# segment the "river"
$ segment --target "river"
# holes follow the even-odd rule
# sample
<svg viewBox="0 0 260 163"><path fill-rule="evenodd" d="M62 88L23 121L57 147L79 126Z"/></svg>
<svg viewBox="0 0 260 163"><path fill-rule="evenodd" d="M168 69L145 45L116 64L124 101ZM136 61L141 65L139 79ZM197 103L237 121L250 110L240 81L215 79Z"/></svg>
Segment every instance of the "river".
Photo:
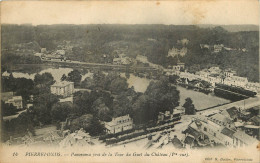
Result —
<svg viewBox="0 0 260 163"><path fill-rule="evenodd" d="M221 104L230 102L230 101L213 95L211 94L207 95L203 93L191 90L178 86L177 87L177 88L180 92L180 105L181 107L184 103L186 98L189 97L193 100L193 104L195 105L195 108L199 110L202 109L214 106ZM150 79L145 78L141 78L132 74L129 75L131 76L127 80L129 87L129 88L133 86L135 90L135 91L140 92L145 92L145 91L149 84L152 80ZM41 74L47 72L51 73L55 80L59 82L63 74L68 75L68 73L72 71L74 69L68 68L48 68L39 72L39 74ZM34 79L34 77L36 73L31 74L20 72L13 72L13 76L16 78L20 78L22 77L30 79ZM82 81L87 77L92 77L92 73L88 72L88 73L82 75ZM121 73L121 77L125 77L125 73Z"/></svg>
<svg viewBox="0 0 260 163"><path fill-rule="evenodd" d="M177 86L177 90L181 91L180 92L180 105L181 107L184 103L186 98L190 97L193 101L195 108L199 110L214 106L230 102L230 100L228 100L212 95L214 94L209 94L207 95L203 93L192 90L187 89L180 86ZM145 78L141 78L132 74L130 74L130 78L127 81L130 89L130 87L134 86L135 90L135 91L140 92L145 92L145 91L149 84L152 80L150 79ZM124 74L120 75L124 77Z"/></svg>

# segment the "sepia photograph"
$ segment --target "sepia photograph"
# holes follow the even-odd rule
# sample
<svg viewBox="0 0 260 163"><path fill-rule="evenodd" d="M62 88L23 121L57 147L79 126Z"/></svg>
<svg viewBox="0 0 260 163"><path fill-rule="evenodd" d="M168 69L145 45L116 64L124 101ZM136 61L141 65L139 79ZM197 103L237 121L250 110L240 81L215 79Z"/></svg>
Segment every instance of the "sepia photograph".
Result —
<svg viewBox="0 0 260 163"><path fill-rule="evenodd" d="M203 0L141 1L25 1L1 1L1 135L0 162L125 162L219 162L228 163L232 162L255 163L260 162L260 91L259 58L259 1L233 0L207 1Z"/></svg>

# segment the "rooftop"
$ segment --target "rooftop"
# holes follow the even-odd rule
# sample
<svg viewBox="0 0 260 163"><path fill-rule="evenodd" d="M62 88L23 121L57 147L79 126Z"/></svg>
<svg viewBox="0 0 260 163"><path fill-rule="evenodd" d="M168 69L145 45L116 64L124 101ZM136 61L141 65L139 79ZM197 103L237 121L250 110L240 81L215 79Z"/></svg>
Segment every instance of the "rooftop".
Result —
<svg viewBox="0 0 260 163"><path fill-rule="evenodd" d="M63 81L61 82L56 82L56 83L51 86L53 87L64 87L70 84L74 84L74 82Z"/></svg>
<svg viewBox="0 0 260 163"><path fill-rule="evenodd" d="M233 133L234 135L235 131L229 129L225 127L225 128L222 129L221 133L231 138L233 138Z"/></svg>
<svg viewBox="0 0 260 163"><path fill-rule="evenodd" d="M241 140L248 145L250 145L256 142L257 140L250 136L245 133L245 132L239 130L233 134L233 136Z"/></svg>
<svg viewBox="0 0 260 163"><path fill-rule="evenodd" d="M131 119L132 120L129 115L130 114L127 115L118 117L114 118L113 118L111 122L106 122L107 125L112 126L119 124L118 123L118 121L126 120L127 119ZM128 120L127 122L129 122Z"/></svg>
<svg viewBox="0 0 260 163"><path fill-rule="evenodd" d="M215 123L221 125L225 125L233 123L231 122L233 121L229 118L221 114L216 114L212 116L207 119Z"/></svg>

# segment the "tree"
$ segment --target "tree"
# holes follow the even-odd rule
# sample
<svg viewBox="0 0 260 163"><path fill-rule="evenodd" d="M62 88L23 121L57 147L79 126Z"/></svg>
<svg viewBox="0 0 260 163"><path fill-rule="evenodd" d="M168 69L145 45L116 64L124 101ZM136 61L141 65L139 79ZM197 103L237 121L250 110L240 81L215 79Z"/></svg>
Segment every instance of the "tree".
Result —
<svg viewBox="0 0 260 163"><path fill-rule="evenodd" d="M93 76L93 80L95 84L95 89L102 89L100 90L105 89L106 89L105 84L105 78L106 78L105 74L101 71L96 71L98 72L94 72Z"/></svg>
<svg viewBox="0 0 260 163"><path fill-rule="evenodd" d="M92 136L96 136L100 135L104 133L105 129L104 125L101 124L99 120L95 117L93 117L93 119L91 121L90 127L86 129L86 133L87 132Z"/></svg>
<svg viewBox="0 0 260 163"><path fill-rule="evenodd" d="M48 87L53 84L55 83L54 79L51 73L46 72L42 74L36 74L34 78L34 82L36 86L39 85L43 87Z"/></svg>
<svg viewBox="0 0 260 163"><path fill-rule="evenodd" d="M99 119L99 120L104 121L106 121L107 122L112 120L112 111L106 106L102 97L100 98L99 98L93 103L92 107L95 113Z"/></svg>
<svg viewBox="0 0 260 163"><path fill-rule="evenodd" d="M46 93L42 93L36 96L35 96L34 100L34 104L35 114L37 115L37 119L42 123L45 124L50 124L52 122L51 111L52 106L58 102L59 100L57 96L52 94L48 92L44 92Z"/></svg>
<svg viewBox="0 0 260 163"><path fill-rule="evenodd" d="M86 114L82 115L79 117L72 120L70 125L69 127L72 132L75 132L73 131L78 130L82 128L86 131L89 129L93 118L93 115L91 114Z"/></svg>
<svg viewBox="0 0 260 163"><path fill-rule="evenodd" d="M7 116L14 115L17 113L17 110L15 106L12 105L14 104L7 104L1 100L1 108L2 112L1 110L3 116Z"/></svg>
<svg viewBox="0 0 260 163"><path fill-rule="evenodd" d="M110 86L109 89L112 93L117 94L118 94L127 90L128 86L128 84L125 78L119 77L118 77L112 81Z"/></svg>
<svg viewBox="0 0 260 163"><path fill-rule="evenodd" d="M113 116L115 117L122 116L127 114L131 114L132 112L132 106L133 98L132 96L127 94L127 92L122 92L114 98L113 103Z"/></svg>
<svg viewBox="0 0 260 163"><path fill-rule="evenodd" d="M81 87L83 88L90 89L94 89L97 83L94 82L94 79L93 79L89 77L88 77L86 78L85 79L85 80L81 82Z"/></svg>
<svg viewBox="0 0 260 163"><path fill-rule="evenodd" d="M78 70L75 70L71 71L68 75L68 76L67 80L73 82L74 82L75 86L78 86L80 84L82 76L80 72Z"/></svg>
<svg viewBox="0 0 260 163"><path fill-rule="evenodd" d="M68 116L70 113L72 109L72 104L70 103L57 103L53 105L51 109L51 113L52 121L55 122L65 121Z"/></svg>
<svg viewBox="0 0 260 163"><path fill-rule="evenodd" d="M79 108L78 112L81 112L85 114L91 114L93 113L93 109L92 107L93 103L98 97L99 96L97 92L93 91L91 93L84 91L86 92L77 92L75 93L73 98L74 104L78 106Z"/></svg>
<svg viewBox="0 0 260 163"><path fill-rule="evenodd" d="M148 122L148 121L153 119L154 118L153 115L155 111L151 108L149 108L149 97L146 95L143 95L139 96L137 100L134 102L133 107L133 119L135 124L143 124ZM147 114L148 113L150 114Z"/></svg>
<svg viewBox="0 0 260 163"><path fill-rule="evenodd" d="M169 77L169 81L174 84L176 84L178 79L179 79L179 76L175 75L170 75Z"/></svg>
<svg viewBox="0 0 260 163"><path fill-rule="evenodd" d="M168 78L164 77L162 77L156 82L150 82L149 87L148 85L146 92L145 90L145 95L148 95L150 104L152 105L150 106L156 110L157 110L156 113L155 118L157 118L158 113L161 112L170 111L172 112L175 107L179 106L179 92L176 88L176 87L171 85Z"/></svg>
<svg viewBox="0 0 260 163"><path fill-rule="evenodd" d="M183 106L185 109L185 114L189 115L193 115L196 114L195 107L193 104L193 100L192 102L191 98L186 98L185 100L185 104L184 102Z"/></svg>

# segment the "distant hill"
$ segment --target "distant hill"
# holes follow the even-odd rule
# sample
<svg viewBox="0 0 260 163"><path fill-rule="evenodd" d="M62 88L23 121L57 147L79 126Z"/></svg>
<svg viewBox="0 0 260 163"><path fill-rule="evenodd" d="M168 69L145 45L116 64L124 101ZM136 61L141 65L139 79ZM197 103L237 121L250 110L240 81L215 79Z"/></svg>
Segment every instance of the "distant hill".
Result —
<svg viewBox="0 0 260 163"><path fill-rule="evenodd" d="M247 31L259 31L259 26L257 25L208 25L204 24L206 25L197 25L198 27L203 28L213 28L219 26L220 26L226 30L230 32L234 32Z"/></svg>
<svg viewBox="0 0 260 163"><path fill-rule="evenodd" d="M98 63L112 62L115 56L122 54L131 58L135 58L139 55L145 56L150 63L157 64L166 67L174 65L180 60L185 63L185 67L193 71L217 65L221 68L231 68L236 71L239 76L248 77L250 81L259 82L259 33L258 26L254 25L184 25L129 25L107 24L91 25L41 25L37 26L23 25L1 25L1 47L2 51L1 60L6 65L11 65L15 60L15 63L21 63L38 62L29 52L27 47L31 48L31 43L37 43L38 50L35 47L35 52L42 48L46 48L50 52L66 48L66 56L73 60ZM215 53L210 50L200 48L201 44L213 45L222 44L226 47L238 50L223 50L219 53ZM169 58L169 50L174 47L178 54L183 47L185 55L173 55ZM180 40L186 40L189 42L185 46L180 44ZM238 49L246 49L245 53ZM17 53L21 54L17 60ZM106 53L106 59L103 58Z"/></svg>

